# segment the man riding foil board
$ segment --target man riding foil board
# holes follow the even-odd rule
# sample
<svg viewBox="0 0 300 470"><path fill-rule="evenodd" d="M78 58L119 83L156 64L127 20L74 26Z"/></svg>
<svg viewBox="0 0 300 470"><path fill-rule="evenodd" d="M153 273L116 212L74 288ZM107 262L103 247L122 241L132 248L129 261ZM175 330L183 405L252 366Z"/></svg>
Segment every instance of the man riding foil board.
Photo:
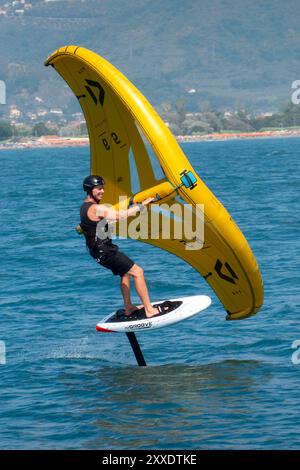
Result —
<svg viewBox="0 0 300 470"><path fill-rule="evenodd" d="M83 184L83 188L87 195L82 204L80 210L80 227L85 237L87 247L91 256L102 266L112 271L114 275L119 275L121 279L121 290L124 301L125 313L125 317L139 317L140 309L144 309L144 315L148 318L167 313L175 308L169 300L162 304L156 305L151 304L145 279L143 269L133 261L126 255L119 250L118 246L112 243L109 228L109 222L128 218L135 215L146 208L155 198L147 198L140 204L134 204L126 210L115 210L100 203L104 193L105 182L101 176L91 175L84 179ZM133 277L136 291L140 298L143 305L138 307L132 304L130 293L130 278Z"/></svg>

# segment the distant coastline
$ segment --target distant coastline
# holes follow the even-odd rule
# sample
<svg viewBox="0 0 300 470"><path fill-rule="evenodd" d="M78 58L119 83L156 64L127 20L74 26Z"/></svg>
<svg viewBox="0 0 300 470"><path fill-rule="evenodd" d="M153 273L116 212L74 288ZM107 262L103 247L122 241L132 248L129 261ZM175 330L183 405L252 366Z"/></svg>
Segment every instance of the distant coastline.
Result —
<svg viewBox="0 0 300 470"><path fill-rule="evenodd" d="M52 147L56 148L65 147L84 147L89 145L89 137L64 137L49 135L51 136L34 137L30 137L16 140L12 139L6 141L0 142L0 150L35 148L43 148ZM176 136L176 140L180 143L188 142L211 141L237 140L246 139L276 137L300 137L300 129L283 129L279 130L275 130L250 132L234 132L188 135L182 135Z"/></svg>
<svg viewBox="0 0 300 470"><path fill-rule="evenodd" d="M186 142L209 141L214 141L235 140L248 139L261 138L284 137L300 137L300 128L298 129L289 129L271 130L265 131L243 132L238 132L232 131L220 133L215 133L200 135L194 135L176 136L177 142Z"/></svg>

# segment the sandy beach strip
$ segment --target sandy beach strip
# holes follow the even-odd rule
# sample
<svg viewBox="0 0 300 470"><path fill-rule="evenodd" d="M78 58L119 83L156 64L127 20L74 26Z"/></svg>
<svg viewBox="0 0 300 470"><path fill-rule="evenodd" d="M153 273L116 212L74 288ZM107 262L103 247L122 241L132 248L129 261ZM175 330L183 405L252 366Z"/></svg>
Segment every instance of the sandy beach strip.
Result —
<svg viewBox="0 0 300 470"><path fill-rule="evenodd" d="M187 135L180 135L175 137L179 143L190 142L213 141L219 141L241 139L285 137L300 137L300 129L280 129L282 130L277 130L250 132L245 132L239 133L235 132L203 134ZM54 135L46 136L48 135L37 138L33 137L15 140L11 139L6 141L0 142L0 150L11 149L16 149L56 147L83 147L89 145L89 137L62 137Z"/></svg>

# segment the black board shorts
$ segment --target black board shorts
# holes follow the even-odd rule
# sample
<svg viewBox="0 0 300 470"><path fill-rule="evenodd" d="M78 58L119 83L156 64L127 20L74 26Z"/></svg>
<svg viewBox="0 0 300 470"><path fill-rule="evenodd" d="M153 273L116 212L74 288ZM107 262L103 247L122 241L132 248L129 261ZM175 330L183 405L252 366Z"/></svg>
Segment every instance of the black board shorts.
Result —
<svg viewBox="0 0 300 470"><path fill-rule="evenodd" d="M106 268L111 270L114 275L124 276L132 267L135 263L128 256L121 252L119 250L118 246L111 243L101 243L90 249L90 253L92 257L96 259L97 263Z"/></svg>

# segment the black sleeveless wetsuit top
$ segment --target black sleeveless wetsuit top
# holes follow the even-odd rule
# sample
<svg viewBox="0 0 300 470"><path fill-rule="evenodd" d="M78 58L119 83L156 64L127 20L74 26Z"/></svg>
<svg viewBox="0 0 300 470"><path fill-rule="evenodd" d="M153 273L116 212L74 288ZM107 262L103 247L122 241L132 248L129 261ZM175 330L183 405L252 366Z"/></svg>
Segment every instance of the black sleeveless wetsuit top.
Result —
<svg viewBox="0 0 300 470"><path fill-rule="evenodd" d="M91 255L99 264L112 271L116 275L123 276L131 269L134 264L134 262L123 253L119 251L118 246L112 243L112 233L110 230L106 219L102 218L102 222L98 227L99 222L95 222L89 219L87 215L88 210L93 203L94 202L84 202L80 209L81 226L85 236L87 246Z"/></svg>
<svg viewBox="0 0 300 470"><path fill-rule="evenodd" d="M80 209L80 217L81 221L80 224L84 233L86 241L86 245L90 250L94 248L96 243L96 231L98 222L90 220L87 214L89 207L95 203L91 202L84 202ZM104 229L108 233L107 238L103 240L97 239L97 244L102 243L111 244L111 238L109 238L109 232L108 225L107 223Z"/></svg>

